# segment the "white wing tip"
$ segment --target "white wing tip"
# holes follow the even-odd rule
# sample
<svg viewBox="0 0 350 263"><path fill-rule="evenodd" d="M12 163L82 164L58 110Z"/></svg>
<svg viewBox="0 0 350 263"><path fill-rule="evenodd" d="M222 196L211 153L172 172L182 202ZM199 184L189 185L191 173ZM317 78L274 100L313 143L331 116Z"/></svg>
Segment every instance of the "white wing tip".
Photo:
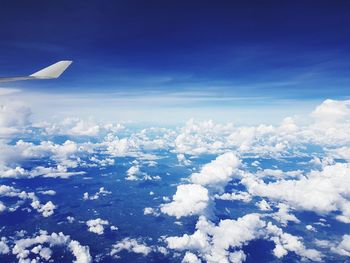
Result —
<svg viewBox="0 0 350 263"><path fill-rule="evenodd" d="M62 60L64 61L60 61L47 67L30 75L30 77L41 79L52 79L57 78L70 66L73 61L67 60Z"/></svg>

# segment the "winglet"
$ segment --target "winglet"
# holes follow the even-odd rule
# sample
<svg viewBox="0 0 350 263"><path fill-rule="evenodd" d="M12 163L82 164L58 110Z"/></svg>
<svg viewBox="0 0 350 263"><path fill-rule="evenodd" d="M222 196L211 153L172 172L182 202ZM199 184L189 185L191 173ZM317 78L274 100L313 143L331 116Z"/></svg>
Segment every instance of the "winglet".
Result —
<svg viewBox="0 0 350 263"><path fill-rule="evenodd" d="M73 61L60 61L58 62L32 74L32 75L29 76L32 77L36 79L53 79L57 78L69 67L72 62Z"/></svg>

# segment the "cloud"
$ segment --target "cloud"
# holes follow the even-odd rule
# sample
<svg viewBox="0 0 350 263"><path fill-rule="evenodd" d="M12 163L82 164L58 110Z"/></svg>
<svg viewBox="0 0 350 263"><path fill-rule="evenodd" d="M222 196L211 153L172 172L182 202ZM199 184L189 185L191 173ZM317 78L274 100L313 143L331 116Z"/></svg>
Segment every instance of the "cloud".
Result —
<svg viewBox="0 0 350 263"><path fill-rule="evenodd" d="M317 232L316 228L311 225L306 225L306 229L310 231Z"/></svg>
<svg viewBox="0 0 350 263"><path fill-rule="evenodd" d="M182 127L173 129L153 128L138 130L78 119L67 119L60 123L35 125L30 124L30 110L16 106L4 108L0 115L0 129L10 129L14 134L25 133L33 135L31 141L14 137L10 140L2 140L0 147L0 178L31 178L39 176L67 178L74 175L83 174L79 169L94 167L101 169L119 162L124 157L131 157L136 160L126 173L126 180L158 180L160 176L151 176L145 173L146 167L155 165L154 160L165 155L175 162L176 169L194 172L178 186L171 200L164 199L165 203L156 208L144 207L144 214L158 216L159 212L178 218L189 216L200 216L194 233L173 238L172 249L182 251L184 262L196 262L202 260L214 262L220 258L234 262L245 261L244 245L255 239L272 240L275 244L273 254L280 259L290 252L294 252L301 257L317 261L323 257L319 252L305 247L302 238L285 233L280 227L299 222L293 211L313 211L323 216L330 215L343 223L350 223L350 183L348 174L350 174L350 134L349 101L324 101L312 114L312 123L301 124L294 118L286 118L278 126L264 125L241 127L230 124L217 124L212 121L197 122L192 119ZM0 186L0 196L12 197L16 203L0 202L0 213L10 213L19 209L33 209L45 216L51 216L57 209L55 204L50 201L41 202L34 192L26 192L12 186ZM214 223L209 221L213 219L215 199L235 201L252 202L250 207L256 205L264 214L240 218L236 220L229 219ZM148 246L140 239L129 238L115 244L114 257L122 250L134 251L157 251L156 247ZM99 218L85 222L93 233L102 234L109 222ZM339 255L348 255L348 238L346 234L341 241L333 244L333 252ZM283 157L295 157L303 159L303 163L299 162L297 168L280 168L281 162L288 159ZM102 187L96 192L85 192L84 199L94 200L111 193ZM50 253L49 247L37 245L33 253L43 258L49 258ZM205 154L215 155L215 159L197 170L198 164L205 159L195 158ZM55 135L69 135L71 139L64 142L55 142ZM276 166L265 170L265 158L274 158L270 163L277 162ZM231 192L224 193L225 188L234 179ZM272 217L277 221L278 227L264 220ZM37 192L43 194L52 194L49 190ZM159 200L163 194L159 193L153 200ZM97 138L77 138L79 136L93 136ZM14 116L4 116L12 112L16 112ZM236 239L225 235L230 232ZM41 199L50 197L38 195ZM312 224L321 224L326 225L320 221ZM238 228L242 228L244 233L239 232ZM4 240L0 245L9 243ZM306 232L305 226L299 225Z"/></svg>
<svg viewBox="0 0 350 263"><path fill-rule="evenodd" d="M53 196L56 195L56 191L52 190L46 190L44 191L39 191L40 194Z"/></svg>
<svg viewBox="0 0 350 263"><path fill-rule="evenodd" d="M108 225L110 223L106 220L102 220L101 218L97 218L97 219L88 220L86 223L86 224L88 227L88 231L94 233L99 234L97 235L102 235L104 232L104 225Z"/></svg>
<svg viewBox="0 0 350 263"><path fill-rule="evenodd" d="M3 202L0 201L0 213L6 210L6 207Z"/></svg>
<svg viewBox="0 0 350 263"><path fill-rule="evenodd" d="M179 218L183 216L202 215L212 216L212 212L211 210L214 197L211 193L210 190L214 192L223 192L225 185L234 177L234 172L238 172L238 168L240 165L240 161L237 156L230 151L219 156L211 162L203 166L199 173L192 173L188 180L193 184L179 185L171 203L161 205L161 212Z"/></svg>
<svg viewBox="0 0 350 263"><path fill-rule="evenodd" d="M182 263L201 263L201 261L195 254L190 252L186 252L186 253L182 261Z"/></svg>
<svg viewBox="0 0 350 263"><path fill-rule="evenodd" d="M138 179L138 177L136 175L140 173L140 170L138 165L133 165L135 166L132 166L128 169L126 173L127 173L127 177L124 179L131 181L139 180Z"/></svg>
<svg viewBox="0 0 350 263"><path fill-rule="evenodd" d="M349 198L350 194L350 178L348 175L350 172L350 164L346 163L335 163L337 164L325 166L321 171L315 170L311 171L307 176L303 176L298 180L281 180L267 184L261 180L255 177L251 174L248 174L240 181L246 186L249 193L256 196L265 197L278 201L281 201L296 209L301 210L313 211L320 214L326 214L335 211L339 211L343 214L337 216L336 219L345 223L350 223L350 202Z"/></svg>
<svg viewBox="0 0 350 263"><path fill-rule="evenodd" d="M149 207L145 207L147 208L144 208L144 215L150 215L159 216L159 212L157 212L157 210L153 208Z"/></svg>
<svg viewBox="0 0 350 263"><path fill-rule="evenodd" d="M177 218L181 218L183 216L200 215L204 214L208 214L208 210L210 201L208 190L200 185L194 184L188 184L186 185L179 185L171 203L163 204L161 207L161 212Z"/></svg>
<svg viewBox="0 0 350 263"><path fill-rule="evenodd" d="M98 123L92 120L86 120L78 118L68 117L61 121L52 123L48 122L40 122L33 124L34 127L39 128L43 131L43 134L48 135L67 135L79 137L80 136L92 136L96 137L104 135L110 132L117 132L123 130L124 126L120 124L114 124L108 123L106 124Z"/></svg>
<svg viewBox="0 0 350 263"><path fill-rule="evenodd" d="M261 211L268 211L272 210L270 204L264 199L262 199L262 200L256 203L256 204Z"/></svg>
<svg viewBox="0 0 350 263"><path fill-rule="evenodd" d="M27 200L27 199L31 200L31 207L38 211L40 214L41 212L44 217L48 217L50 216L54 213L54 209L56 209L56 206L50 201L49 200L46 204L42 204L37 196L33 192L29 192L21 191L11 186L4 185L0 185L0 198L1 196L10 197L16 197L21 200ZM10 207L7 209L11 212L16 211L22 203L21 202L17 202L17 203L14 207Z"/></svg>
<svg viewBox="0 0 350 263"><path fill-rule="evenodd" d="M240 160L235 154L231 152L226 153L221 155L211 162L207 164L202 167L200 173L194 173L190 176L190 180L192 183L201 185L208 188L219 192L223 192L224 188L229 181L231 181L236 172L238 174L238 167L241 165Z"/></svg>
<svg viewBox="0 0 350 263"><path fill-rule="evenodd" d="M39 235L32 238L28 238L17 240L16 239L15 244L12 249L12 253L18 258L20 262L26 262L31 252L38 255L43 259L48 260L51 258L51 250L47 247L43 247L44 243L50 246L66 246L72 253L75 258L73 262L80 263L88 263L93 262L89 252L89 248L86 246L81 246L79 242L74 240L70 240L70 236L67 236L60 232L58 234L54 232L51 234L49 234L45 231L40 231Z"/></svg>
<svg viewBox="0 0 350 263"><path fill-rule="evenodd" d="M343 256L350 257L350 235L346 234L344 235L343 235L339 241L323 240L316 239L315 242L316 245L320 247L325 249L326 248L328 249L332 252L338 255Z"/></svg>
<svg viewBox="0 0 350 263"><path fill-rule="evenodd" d="M340 255L346 256L350 257L350 235L343 235L342 239L338 245L334 246L331 247L331 251Z"/></svg>
<svg viewBox="0 0 350 263"><path fill-rule="evenodd" d="M191 161L185 158L187 157L183 154L177 154L177 158L180 165L187 166L191 165Z"/></svg>
<svg viewBox="0 0 350 263"><path fill-rule="evenodd" d="M234 200L242 201L248 203L251 201L252 197L249 193L245 192L237 192L235 193L225 193L221 195L215 195L216 200L217 199L223 200L236 201Z"/></svg>
<svg viewBox="0 0 350 263"><path fill-rule="evenodd" d="M237 251L236 251L229 254L229 261L233 263L238 263L245 262L246 258L246 254L241 250Z"/></svg>
<svg viewBox="0 0 350 263"><path fill-rule="evenodd" d="M119 258L118 253L122 251L122 250L126 250L129 252L131 252L144 255L145 256L147 256L152 250L152 248L147 246L147 245L140 241L140 240L128 238L124 238L124 239L119 242L118 242L112 246L112 251L111 249L110 255Z"/></svg>
<svg viewBox="0 0 350 263"><path fill-rule="evenodd" d="M175 148L178 153L186 154L199 155L205 153L219 153L223 151L224 143L219 139L230 131L234 126L231 124L224 125L216 124L212 121L206 121L197 123L191 118L181 130L177 136L175 140Z"/></svg>
<svg viewBox="0 0 350 263"><path fill-rule="evenodd" d="M40 144L35 144L30 142L26 142L22 140L18 140L14 145L5 144L0 142L0 171L2 171L0 177L6 178L7 177L34 177L38 176L66 178L70 176L83 173L81 172L69 172L67 168L75 168L79 165L80 159L79 154L83 154L83 150L78 147L78 144L72 141L68 140L61 144L56 144L50 141L41 141ZM39 166L35 167L31 170L26 170L20 167L22 164L33 159L44 159L48 158L56 163L56 167L47 167Z"/></svg>
<svg viewBox="0 0 350 263"><path fill-rule="evenodd" d="M200 217L196 225L196 231L191 235L185 234L179 237L167 237L165 240L169 249L181 251L188 251L195 253L207 262L230 262L242 262L246 259L244 252L239 250L235 252L230 252L234 249L240 249L244 245L255 239L265 239L273 241L276 246L273 252L276 257L280 258L286 255L289 251L294 252L301 257L316 261L321 261L322 254L314 249L308 249L301 243L301 238L285 233L279 228L270 223L263 221L258 214L249 214L235 220L228 219L220 221L218 225L215 225L203 216Z"/></svg>
<svg viewBox="0 0 350 263"><path fill-rule="evenodd" d="M49 201L45 204L40 204L39 200L36 200L32 202L31 206L39 212L45 217L48 217L54 214L54 209L56 209L56 206L50 201Z"/></svg>
<svg viewBox="0 0 350 263"><path fill-rule="evenodd" d="M283 178L297 178L301 176L302 176L303 171L302 170L288 171L283 171L279 169L263 169L265 170L258 171L255 175L261 178L269 178L267 177L280 179Z"/></svg>
<svg viewBox="0 0 350 263"><path fill-rule="evenodd" d="M302 242L302 238L292 235L288 233L284 233L282 229L276 226L269 222L266 227L269 238L271 240L275 243L275 247L273 251L274 255L278 258L281 258L288 254L288 251L293 252L302 257L314 261L322 261L323 255L318 251L314 249L306 249Z"/></svg>
<svg viewBox="0 0 350 263"><path fill-rule="evenodd" d="M288 213L290 212L290 208L288 205L281 203L280 202L277 206L279 210L275 213L273 214L273 218L277 221L281 223L283 226L287 226L288 222L300 223L300 221L295 215Z"/></svg>
<svg viewBox="0 0 350 263"><path fill-rule="evenodd" d="M87 122L83 120L69 118L64 120L63 125L68 126L70 126L67 130L66 134L72 135L76 135L81 136L81 135L90 136L96 136L99 134L100 130L100 126L92 122Z"/></svg>
<svg viewBox="0 0 350 263"><path fill-rule="evenodd" d="M186 234L180 237L167 237L166 240L168 248L182 251L183 250L189 250L193 252L199 252L205 261L210 262L227 262L230 255L230 248L240 247L248 241L258 238L260 235L259 230L265 226L265 222L261 221L258 215L253 214L237 219L239 220L221 220L218 226L215 226L212 222L207 221L205 217L201 216L196 225L196 231L191 235Z"/></svg>
<svg viewBox="0 0 350 263"><path fill-rule="evenodd" d="M67 216L67 220L69 223L73 223L75 220L75 218L71 216Z"/></svg>
<svg viewBox="0 0 350 263"><path fill-rule="evenodd" d="M141 171L140 168L140 167L137 161L135 162L134 160L134 165L129 168L126 173L127 175L125 178L125 180L131 181L146 180L160 180L161 178L161 177L157 175L155 176L148 175L147 173Z"/></svg>
<svg viewBox="0 0 350 263"><path fill-rule="evenodd" d="M30 108L22 104L17 102L18 103L9 103L0 105L0 136L6 137L15 134L21 133L25 131L26 126L30 124L30 120L31 112Z"/></svg>
<svg viewBox="0 0 350 263"><path fill-rule="evenodd" d="M95 163L97 165L96 166L101 167L110 166L115 164L115 160L110 158L100 159L99 159L94 156L90 157L92 158L89 158L90 161ZM89 167L94 166L96 165L90 165L91 166Z"/></svg>
<svg viewBox="0 0 350 263"><path fill-rule="evenodd" d="M350 100L343 100L343 101L327 99L318 106L316 108L311 114L311 115L317 122L322 123L328 126L332 123L336 123L341 121L345 121L349 120L350 116Z"/></svg>
<svg viewBox="0 0 350 263"><path fill-rule="evenodd" d="M118 227L112 225L111 227L110 225L110 229L113 231L119 230L118 229Z"/></svg>
<svg viewBox="0 0 350 263"><path fill-rule="evenodd" d="M0 242L0 254L7 254L11 251L10 250L7 244L7 240L6 237L1 237Z"/></svg>
<svg viewBox="0 0 350 263"><path fill-rule="evenodd" d="M135 155L138 149L136 144L135 144L127 138L125 138L119 139L118 137L114 137L111 133L106 138L103 145L107 146L107 153L114 157L132 156L136 156Z"/></svg>
<svg viewBox="0 0 350 263"><path fill-rule="evenodd" d="M83 198L85 200L96 200L100 198L100 196L103 196L110 195L112 192L105 190L105 188L104 187L100 187L98 192L97 192L93 195L89 195L89 193L87 192L84 193Z"/></svg>

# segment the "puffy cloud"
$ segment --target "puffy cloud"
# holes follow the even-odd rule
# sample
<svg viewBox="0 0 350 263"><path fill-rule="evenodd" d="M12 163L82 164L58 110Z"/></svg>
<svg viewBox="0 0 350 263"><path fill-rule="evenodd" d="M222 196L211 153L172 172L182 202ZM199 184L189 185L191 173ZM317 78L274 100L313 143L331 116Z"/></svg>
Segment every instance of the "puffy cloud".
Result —
<svg viewBox="0 0 350 263"><path fill-rule="evenodd" d="M111 249L110 255L119 258L118 253L122 251L122 250L126 250L129 252L131 252L144 255L145 256L147 256L153 249L140 241L140 240L128 238L124 238L124 239L119 242L118 242L112 246L112 251Z"/></svg>
<svg viewBox="0 0 350 263"><path fill-rule="evenodd" d="M197 184L207 187L208 189L212 189L216 191L222 192L227 183L229 182L238 171L238 167L241 165L239 158L235 154L231 152L226 153L221 155L211 162L203 166L199 173L193 173L190 177L190 182Z"/></svg>
<svg viewBox="0 0 350 263"><path fill-rule="evenodd" d="M270 235L270 239L275 243L275 247L273 251L274 254L277 258L281 258L288 254L288 251L294 252L303 258L306 258L313 261L322 261L323 255L318 251L314 249L306 249L302 242L302 238L292 235L288 233L284 233L282 229L276 226L269 222L266 227L268 235Z"/></svg>
<svg viewBox="0 0 350 263"><path fill-rule="evenodd" d="M92 260L89 251L89 247L87 246L82 246L78 241L72 240L71 240L69 244L69 248L73 254L76 258L75 263L88 263L92 262Z"/></svg>
<svg viewBox="0 0 350 263"><path fill-rule="evenodd" d="M256 203L256 204L261 211L268 211L272 210L271 207L268 202L264 199L262 199L262 200Z"/></svg>
<svg viewBox="0 0 350 263"><path fill-rule="evenodd" d="M11 186L4 185L0 185L0 196L12 197L16 197L20 199L21 200L26 200L28 199L32 201L31 203L31 207L35 209L45 217L51 216L54 212L54 209L57 207L50 201L49 200L46 204L42 204L38 198L33 192L29 192L21 191ZM8 211L14 211L18 209L20 203L17 203L14 207L10 207Z"/></svg>
<svg viewBox="0 0 350 263"><path fill-rule="evenodd" d="M6 210L6 207L3 202L0 201L0 213Z"/></svg>
<svg viewBox="0 0 350 263"><path fill-rule="evenodd" d="M87 192L84 193L83 198L85 200L96 200L100 198L100 196L105 196L111 194L112 192L105 190L105 188L104 187L100 187L98 192L97 192L93 195L89 195L89 193Z"/></svg>
<svg viewBox="0 0 350 263"><path fill-rule="evenodd" d="M52 195L50 196L56 195L56 191L52 190L47 190L43 191L40 191L38 192L44 195Z"/></svg>
<svg viewBox="0 0 350 263"><path fill-rule="evenodd" d="M261 178L267 178L267 177L280 179L287 178L297 178L301 176L302 176L303 171L299 170L291 171L283 171L279 169L265 169L261 171L258 171L255 175Z"/></svg>
<svg viewBox="0 0 350 263"><path fill-rule="evenodd" d="M350 137L348 132L347 132L350 126L350 100L330 100L328 99L318 106L311 114L314 119L314 123L309 126L305 128L302 135L311 138L312 141L323 146L329 145L333 147L337 145L342 145L350 143Z"/></svg>
<svg viewBox="0 0 350 263"><path fill-rule="evenodd" d="M31 252L35 254L39 254L41 258L47 261L51 258L52 252L52 250L50 248L46 247L42 247L42 245L38 245L34 247L31 251Z"/></svg>
<svg viewBox="0 0 350 263"><path fill-rule="evenodd" d="M350 222L350 202L349 198L350 194L350 177L348 176L350 172L350 164L344 163L337 163L334 165L326 166L320 171L315 170L310 172L308 176L304 176L297 180L282 180L266 184L266 183L250 174L246 175L241 181L247 188L250 194L263 197L267 197L273 200L282 201L287 204L296 209L312 211L322 214L334 211L342 211L341 215L337 216L338 220L346 223Z"/></svg>
<svg viewBox="0 0 350 263"><path fill-rule="evenodd" d="M11 251L10 250L7 244L7 240L6 237L1 237L0 242L0 255L3 254L7 254Z"/></svg>
<svg viewBox="0 0 350 263"><path fill-rule="evenodd" d="M318 106L316 108L311 114L311 116L317 120L318 122L322 122L327 123L327 124L341 121L345 121L349 120L350 114L350 100L346 100L340 101L328 99Z"/></svg>
<svg viewBox="0 0 350 263"><path fill-rule="evenodd" d="M132 166L127 170L125 180L131 181L146 180L160 180L161 178L161 177L157 175L155 176L148 175L147 173L141 171L138 162L134 162L134 165Z"/></svg>
<svg viewBox="0 0 350 263"><path fill-rule="evenodd" d="M290 212L290 208L288 205L281 203L276 206L280 209L275 213L273 214L273 218L284 226L285 226L289 223L288 222L300 223L300 220L296 218L296 216L292 214L288 213Z"/></svg>
<svg viewBox="0 0 350 263"><path fill-rule="evenodd" d="M40 234L32 238L26 238L15 241L15 245L12 249L12 253L18 258L19 262L26 262L31 253L38 254L42 258L46 260L50 259L51 255L51 250L47 247L42 246L46 244L50 246L66 246L72 253L75 257L74 262L79 263L88 263L93 262L89 252L89 248L86 246L81 246L79 242L74 240L71 240L69 236L67 236L62 233L53 233L49 235L46 231L40 231Z"/></svg>
<svg viewBox="0 0 350 263"><path fill-rule="evenodd" d="M242 201L247 203L251 201L252 198L250 194L246 192L237 192L235 193L225 193L221 195L215 195L215 197L216 199L225 200L233 201L236 200Z"/></svg>
<svg viewBox="0 0 350 263"><path fill-rule="evenodd" d="M45 135L59 135L82 136L97 136L111 132L117 132L124 129L124 126L120 124L109 124L111 123L105 124L97 123L92 120L86 120L78 118L69 117L64 119L64 120L60 122L56 121L55 123L42 122L36 123L33 126L42 130Z"/></svg>
<svg viewBox="0 0 350 263"><path fill-rule="evenodd" d="M67 220L69 223L73 223L75 220L75 218L71 216L67 216Z"/></svg>
<svg viewBox="0 0 350 263"><path fill-rule="evenodd" d="M56 206L50 201L49 201L45 204L44 205L39 202L39 200L36 200L32 202L31 206L39 212L45 217L48 217L54 214L54 209L56 209Z"/></svg>
<svg viewBox="0 0 350 263"><path fill-rule="evenodd" d="M177 158L180 165L187 166L191 165L192 162L189 160L185 158L187 157L183 154L177 154Z"/></svg>
<svg viewBox="0 0 350 263"><path fill-rule="evenodd" d="M47 141L32 143L21 140L7 145L3 140L0 146L0 177L31 177L40 176L65 178L82 172L71 172L71 168L95 166L100 167L114 164L114 157L134 156L145 163L134 163L127 173L127 178L134 180L153 180L158 179L140 171L146 163L153 165L155 157L153 150L165 149L175 154L179 163L188 166L192 164L187 155L214 154L220 155L214 160L203 166L199 172L194 172L188 179L189 184L179 185L171 201L160 206L160 212L179 218L183 216L198 215L211 216L213 199L250 201L256 195L260 201L256 204L261 211L270 211L272 205L279 203L277 212L268 213L284 226L289 222L300 222L290 211L296 210L309 210L324 215L332 213L339 222L350 223L350 187L349 180L350 166L346 163L337 163L336 157L349 161L350 126L349 101L331 101L327 100L312 113L313 124L301 126L292 118L285 118L280 126L262 125L251 127L236 127L231 124L223 125L211 121L201 122L189 121L184 127L170 131L166 129L145 129L139 132L128 130L117 136L118 128L81 120L67 120L56 127L44 125L38 129L45 129L47 134L54 135L59 134L101 136L93 140L103 140L96 143L80 143L69 141L58 143ZM216 241L214 233L222 227L207 221L207 228L197 228L194 234L176 238L179 250L192 250L185 255L184 260L208 260L213 255L214 251L227 260L239 262L245 260L245 254L239 248L251 239L242 237L241 242L228 241L230 249L219 249L217 244L226 240ZM319 260L321 255L316 251L306 249L300 237L293 236L273 227L261 226L251 231L252 239L261 238L274 240L276 247L273 254L281 258L291 250L304 258ZM289 155L315 158L310 162L305 164L316 170L310 172L296 171L283 171L277 167L263 170L259 168L262 157L280 157ZM0 203L0 211L13 211L24 205L24 200L31 201L32 207L45 216L49 216L54 212L55 206L52 202L41 203L35 194L12 188L7 192L3 192L3 196L15 197L19 201L14 205ZM20 114L12 120L0 117L0 134L3 127L13 132L22 132L29 127L29 114ZM234 178L240 179L246 190L242 190L241 184L230 193L222 193L226 185ZM23 169L33 159L49 163L48 167L44 166L34 167L29 170ZM250 157L247 166L257 173L243 173L246 164L241 165L237 156ZM108 193L103 187L98 192L85 195L86 199L96 199ZM43 258L49 257L50 251L44 247L38 247L33 250ZM339 254L347 252L347 238L342 242L333 246L339 247ZM145 207L144 213L158 215L158 208ZM94 224L99 229L104 230L105 224ZM236 221L225 223L232 228ZM308 148L309 144L321 146ZM317 148L317 154L313 153L313 148ZM87 141L92 138L79 138ZM316 223L326 225L323 221ZM324 154L328 157L318 157ZM194 164L197 159L191 159ZM133 251L132 244L129 249Z"/></svg>
<svg viewBox="0 0 350 263"><path fill-rule="evenodd" d="M159 212L157 212L157 210L153 208L149 207L145 207L147 208L144 208L144 215L150 215L159 216Z"/></svg>
<svg viewBox="0 0 350 263"><path fill-rule="evenodd" d="M48 141L44 141L37 145L20 140L16 143L16 147L23 158L40 158L49 157L58 162L62 164L70 165L70 166L74 167L77 165L70 159L74 159L79 150L77 143L69 140L66 141L62 144L56 144L52 142Z"/></svg>
<svg viewBox="0 0 350 263"><path fill-rule="evenodd" d="M164 240L167 242L168 248L180 251L190 251L197 254L207 262L242 262L246 259L243 251L229 252L233 249L239 249L252 240L261 238L273 241L276 245L274 252L275 256L280 258L286 255L289 251L294 252L301 257L316 261L321 261L322 255L317 251L313 249L306 249L302 242L301 238L285 233L279 228L270 223L261 220L259 214L249 214L235 220L228 219L220 221L218 225L215 225L202 216L199 219L196 225L196 231L191 235L185 234L179 237L168 237Z"/></svg>
<svg viewBox="0 0 350 263"><path fill-rule="evenodd" d="M96 163L96 166L102 167L114 165L115 164L115 160L110 158L100 159L99 159L94 156L92 156L89 160L92 162ZM94 165L89 165L92 166Z"/></svg>
<svg viewBox="0 0 350 263"><path fill-rule="evenodd" d="M245 261L246 260L246 256L244 252L241 249L240 251L236 251L229 254L229 261L233 263L240 263Z"/></svg>
<svg viewBox="0 0 350 263"><path fill-rule="evenodd" d="M88 227L88 231L92 232L93 233L97 233L95 234L102 235L104 232L104 225L108 225L110 223L106 220L102 220L101 218L97 218L97 219L88 220L86 223L86 224Z"/></svg>
<svg viewBox="0 0 350 263"><path fill-rule="evenodd" d="M218 226L215 226L212 222L207 221L205 217L201 216L196 225L196 231L191 235L186 234L180 237L169 237L165 239L170 249L180 250L189 250L195 252L200 252L200 255L208 262L227 262L230 255L229 249L240 247L250 240L258 238L261 235L260 230L265 226L265 222L261 221L258 215L250 214L236 220L221 220Z"/></svg>
<svg viewBox="0 0 350 263"><path fill-rule="evenodd" d="M306 225L306 229L310 231L317 232L316 228L311 225Z"/></svg>
<svg viewBox="0 0 350 263"><path fill-rule="evenodd" d="M39 144L35 144L18 140L15 145L10 145L1 143L0 152L0 177L34 177L42 175L48 177L59 177L66 178L73 175L83 173L81 172L68 172L68 168L73 168L77 167L80 161L79 153L82 152L77 143L67 140L62 144L58 144L48 141L43 141ZM20 166L27 161L35 159L41 159L45 160L47 157L56 163L56 167L48 167L38 166L29 171L22 168Z"/></svg>
<svg viewBox="0 0 350 263"><path fill-rule="evenodd" d="M131 156L135 156L138 149L138 145L134 142L133 141L128 139L129 138L124 138L120 139L112 134L109 134L105 139L104 143L103 143L106 147L107 153L114 157Z"/></svg>
<svg viewBox="0 0 350 263"><path fill-rule="evenodd" d="M345 256L350 257L350 235L343 235L342 239L339 244L338 244L335 246L332 245L331 247L331 251L340 255L341 255Z"/></svg>
<svg viewBox="0 0 350 263"><path fill-rule="evenodd" d="M212 121L206 121L197 123L193 120L189 120L177 136L175 140L175 148L178 153L185 153L190 154L197 155L205 153L221 153L224 146L224 142L220 140L221 136L227 134L234 126L231 124L224 125L216 124Z"/></svg>
<svg viewBox="0 0 350 263"><path fill-rule="evenodd" d="M163 204L160 211L171 216L176 216L177 219L183 216L197 215L206 214L208 213L208 208L210 204L210 199L209 195L208 190L200 185L194 184L188 184L184 185L179 185L171 203Z"/></svg>
<svg viewBox="0 0 350 263"><path fill-rule="evenodd" d="M110 229L113 231L119 230L118 229L118 227L112 225L111 227L110 225Z"/></svg>
<svg viewBox="0 0 350 263"><path fill-rule="evenodd" d="M100 126L92 122L88 122L83 120L70 118L68 118L64 120L63 125L69 127L67 130L66 134L73 135L81 135L92 136L96 136L99 134L100 130Z"/></svg>
<svg viewBox="0 0 350 263"><path fill-rule="evenodd" d="M315 242L316 245L322 248L327 249L325 248L330 249L330 251L336 254L341 256L350 257L350 235L347 234L343 235L339 241L323 240L316 239Z"/></svg>
<svg viewBox="0 0 350 263"><path fill-rule="evenodd" d="M215 154L219 154L229 150L235 150L241 154L277 157L287 155L305 152L305 144L313 144L323 146L343 146L350 143L350 136L348 132L350 125L350 117L349 110L350 100L343 101L327 100L320 104L311 115L312 119L301 120L302 125L296 122L293 118L289 117L285 118L279 126L265 125L260 125L248 127L236 127L229 123L225 125L215 123L211 121L197 122L193 120L188 121L184 127L182 127L175 140L175 152L182 154L187 154L198 155L206 153Z"/></svg>
<svg viewBox="0 0 350 263"><path fill-rule="evenodd" d="M220 154L230 150L234 150L243 154L250 154L254 153L263 156L279 156L282 154L287 154L291 147L289 141L293 142L297 142L300 136L296 134L298 130L296 132L297 127L294 123L291 118L285 120L280 127L276 127L269 125L259 125L255 127L236 127L229 123L224 125L220 124L216 124L211 121L197 122L190 120L180 131L175 141L175 151L182 154L187 154L198 155L207 153L214 154Z"/></svg>
<svg viewBox="0 0 350 263"><path fill-rule="evenodd" d="M13 103L9 104L4 104L0 105L0 136L7 136L18 133L21 133L25 131L26 126L30 124L30 120L29 119L31 115L31 109L26 106L19 103Z"/></svg>
<svg viewBox="0 0 350 263"><path fill-rule="evenodd" d="M201 263L201 261L195 254L190 252L186 252L186 253L182 261L182 263Z"/></svg>
<svg viewBox="0 0 350 263"><path fill-rule="evenodd" d="M140 170L138 165L133 165L135 166L131 166L127 171L127 177L124 179L132 181L137 180L138 180L138 177L136 175L140 173Z"/></svg>
<svg viewBox="0 0 350 263"><path fill-rule="evenodd" d="M219 156L211 162L203 166L199 173L193 173L189 179L193 184L179 185L171 203L161 205L161 212L179 218L183 216L202 215L212 216L212 212L211 209L214 196L211 196L211 192L208 190L222 192L227 183L232 179L236 172L238 172L238 168L240 165L240 161L236 155L230 151ZM227 198L227 196L215 196L218 198Z"/></svg>

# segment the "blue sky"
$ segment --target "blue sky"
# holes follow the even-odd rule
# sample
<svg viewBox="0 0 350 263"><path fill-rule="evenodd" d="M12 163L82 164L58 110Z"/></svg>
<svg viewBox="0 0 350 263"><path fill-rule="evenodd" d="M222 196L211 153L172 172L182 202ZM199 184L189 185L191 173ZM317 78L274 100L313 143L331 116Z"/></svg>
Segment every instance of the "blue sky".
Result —
<svg viewBox="0 0 350 263"><path fill-rule="evenodd" d="M182 1L82 0L38 1L0 0L0 76L21 76L30 74L59 60L74 60L72 65L59 79L0 83L0 263L28 260L70 262L75 258L78 263L103 262L248 262L345 262L350 255L350 101L349 97L350 41L350 1L309 0L247 1Z"/></svg>
<svg viewBox="0 0 350 263"><path fill-rule="evenodd" d="M60 96L70 100L77 99L74 109L69 103L60 105L63 110L68 106L70 112L79 115L103 115L107 118L112 110L128 109L122 114L127 119L136 119L151 108L155 111L175 111L178 122L189 117L231 119L222 116L241 115L243 120L254 122L256 110L267 113L259 117L268 122L278 120L289 111L294 114L306 112L326 98L340 99L348 97L350 58L350 3L346 1L214 1L42 1L6 1L1 3L0 18L0 30L2 37L0 44L0 75L23 75L34 71L58 60L73 59L75 64L58 81L40 81L9 84L5 86L22 89L22 94L16 94L17 98L38 98L38 95L55 100ZM104 114L83 110L86 98L95 109L104 107ZM158 114L154 112L139 118L143 120L148 116ZM47 105L43 105L36 111L42 111ZM131 110L138 110L137 114L130 114ZM168 114L163 120L169 119Z"/></svg>

